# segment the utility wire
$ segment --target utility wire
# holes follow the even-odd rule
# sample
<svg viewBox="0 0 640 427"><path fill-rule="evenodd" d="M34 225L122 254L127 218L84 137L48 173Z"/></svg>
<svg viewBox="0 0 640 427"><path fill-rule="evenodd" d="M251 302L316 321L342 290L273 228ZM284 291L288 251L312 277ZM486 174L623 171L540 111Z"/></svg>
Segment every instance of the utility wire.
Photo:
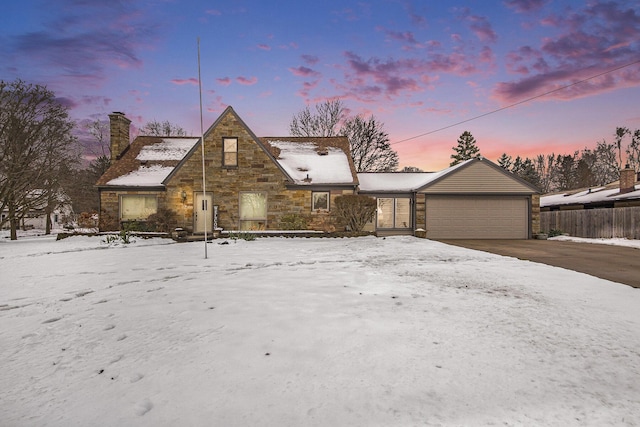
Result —
<svg viewBox="0 0 640 427"><path fill-rule="evenodd" d="M389 144L393 145L408 141L445 130L492 114L520 105L545 96L585 82L593 79L619 70L636 64L640 63L640 59L635 61L615 68L566 85L546 92L523 100L489 112L440 128L398 141Z"/></svg>

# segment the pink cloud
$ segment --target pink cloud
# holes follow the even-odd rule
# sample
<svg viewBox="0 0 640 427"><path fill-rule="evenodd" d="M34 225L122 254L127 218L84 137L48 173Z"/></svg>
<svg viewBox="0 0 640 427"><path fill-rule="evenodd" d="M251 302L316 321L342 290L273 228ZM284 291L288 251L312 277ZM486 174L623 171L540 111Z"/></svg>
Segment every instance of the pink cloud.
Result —
<svg viewBox="0 0 640 427"><path fill-rule="evenodd" d="M221 16L222 14L219 10L211 9L205 11L206 14L216 16Z"/></svg>
<svg viewBox="0 0 640 427"><path fill-rule="evenodd" d="M638 77L628 69L609 74L608 71L637 60L638 44L640 37L640 16L633 9L611 2L589 4L582 9L573 11L546 21L552 22L558 33L539 40L539 47L523 46L507 54L507 66L509 71L520 74L521 78L515 81L500 82L494 89L493 98L504 103L509 103L552 91L571 85L567 88L547 95L545 99L571 99L605 92L613 89L637 84ZM603 73L608 73L600 77L592 79L590 78ZM590 80L576 85L572 84L586 79Z"/></svg>
<svg viewBox="0 0 640 427"><path fill-rule="evenodd" d="M207 111L213 113L218 113L218 114L228 107L228 104L222 102L222 97L220 96L216 96L212 102L206 107Z"/></svg>
<svg viewBox="0 0 640 427"><path fill-rule="evenodd" d="M269 51L271 50L271 47L269 45L263 44L258 44L257 47L262 50Z"/></svg>
<svg viewBox="0 0 640 427"><path fill-rule="evenodd" d="M493 29L491 24L486 17L474 15L466 16L466 20L470 22L470 28L472 31L481 42L488 42L495 43L498 37L496 33Z"/></svg>
<svg viewBox="0 0 640 427"><path fill-rule="evenodd" d="M229 86L232 82L230 78L229 77L225 77L223 78L217 78L216 80L220 85L225 86Z"/></svg>
<svg viewBox="0 0 640 427"><path fill-rule="evenodd" d="M236 78L236 80L239 84L246 85L253 85L257 83L258 81L257 77L254 76L249 78L242 76L240 76Z"/></svg>
<svg viewBox="0 0 640 427"><path fill-rule="evenodd" d="M194 85L198 85L198 79L191 77L193 78L183 79L174 79L170 80L172 84L180 85L189 84Z"/></svg>
<svg viewBox="0 0 640 427"><path fill-rule="evenodd" d="M304 66L300 66L296 68L289 68L288 70L294 75L298 77L316 77L320 76L320 73L314 70Z"/></svg>

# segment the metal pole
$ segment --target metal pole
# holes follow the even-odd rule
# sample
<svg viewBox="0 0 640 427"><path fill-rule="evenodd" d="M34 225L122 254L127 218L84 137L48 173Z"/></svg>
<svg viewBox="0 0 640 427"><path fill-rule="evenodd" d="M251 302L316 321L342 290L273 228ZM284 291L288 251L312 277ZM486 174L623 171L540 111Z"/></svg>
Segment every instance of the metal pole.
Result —
<svg viewBox="0 0 640 427"><path fill-rule="evenodd" d="M205 146L203 126L203 118L201 73L200 68L200 37L197 38L198 58L198 71L199 93L200 119L201 146L202 162L202 170L203 208L205 217L204 224L204 258L207 259L207 211L209 210L208 201L206 196L205 159Z"/></svg>

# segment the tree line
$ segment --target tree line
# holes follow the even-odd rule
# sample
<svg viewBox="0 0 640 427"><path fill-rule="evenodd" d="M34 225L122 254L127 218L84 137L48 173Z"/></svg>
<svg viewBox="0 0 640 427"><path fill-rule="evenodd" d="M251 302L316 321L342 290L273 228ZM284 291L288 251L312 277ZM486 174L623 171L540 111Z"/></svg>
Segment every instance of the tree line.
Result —
<svg viewBox="0 0 640 427"><path fill-rule="evenodd" d="M531 158L518 156L514 157L503 153L497 161L500 166L539 188L542 193L570 190L604 185L619 179L621 168L627 166L638 171L640 167L640 130L631 130L625 127L617 127L611 143L604 140L597 142L595 148L585 148L581 150L577 150L572 154L540 154ZM480 152L475 139L470 132L465 131L459 138L456 146L452 147L453 151L451 166L468 159L480 157ZM623 159L627 160L623 166Z"/></svg>
<svg viewBox="0 0 640 427"><path fill-rule="evenodd" d="M617 127L611 142L604 140L597 142L595 148L586 147L571 154L540 154L532 158L517 156L515 159L505 153L498 159L498 164L505 169L510 171L536 186L544 193L605 185L619 179L622 167L629 167L637 171L640 166L640 130L631 130L625 127Z"/></svg>

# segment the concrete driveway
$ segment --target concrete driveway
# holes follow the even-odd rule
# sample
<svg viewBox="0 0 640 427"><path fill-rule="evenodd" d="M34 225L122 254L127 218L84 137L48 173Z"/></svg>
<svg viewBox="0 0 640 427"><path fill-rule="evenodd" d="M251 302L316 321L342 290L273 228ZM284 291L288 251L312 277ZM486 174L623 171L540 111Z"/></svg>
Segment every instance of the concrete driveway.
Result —
<svg viewBox="0 0 640 427"><path fill-rule="evenodd" d="M640 288L640 250L635 248L598 244L583 243L547 240L439 240L444 243L521 259L569 269L612 281L626 284L635 288Z"/></svg>

